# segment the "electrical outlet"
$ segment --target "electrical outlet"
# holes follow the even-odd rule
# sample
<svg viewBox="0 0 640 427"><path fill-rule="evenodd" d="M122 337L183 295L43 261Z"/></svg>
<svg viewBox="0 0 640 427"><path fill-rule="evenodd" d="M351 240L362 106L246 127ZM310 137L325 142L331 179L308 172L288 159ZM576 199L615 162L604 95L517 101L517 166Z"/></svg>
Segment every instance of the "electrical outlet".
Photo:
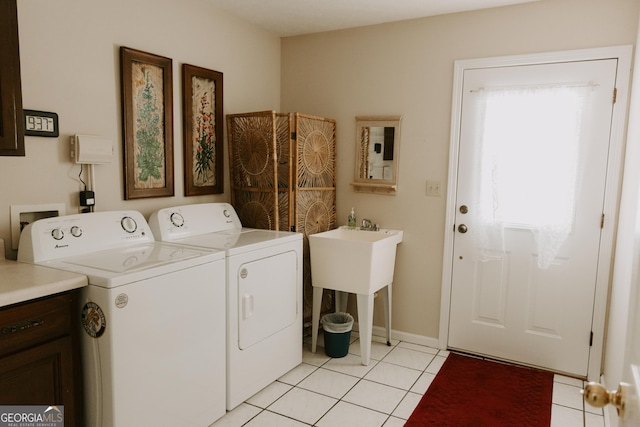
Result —
<svg viewBox="0 0 640 427"><path fill-rule="evenodd" d="M440 181L435 181L427 180L426 187L426 195L429 196L436 197L440 197L441 195L440 185Z"/></svg>

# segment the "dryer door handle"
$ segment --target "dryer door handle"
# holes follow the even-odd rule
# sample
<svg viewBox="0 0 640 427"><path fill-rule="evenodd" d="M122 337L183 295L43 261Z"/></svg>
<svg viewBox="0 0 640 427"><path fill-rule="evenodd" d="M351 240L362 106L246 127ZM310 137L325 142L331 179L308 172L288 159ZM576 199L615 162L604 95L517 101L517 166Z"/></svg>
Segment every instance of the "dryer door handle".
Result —
<svg viewBox="0 0 640 427"><path fill-rule="evenodd" d="M253 315L254 309L254 299L253 295L247 294L245 294L242 299L242 312L243 320L245 320L249 318Z"/></svg>

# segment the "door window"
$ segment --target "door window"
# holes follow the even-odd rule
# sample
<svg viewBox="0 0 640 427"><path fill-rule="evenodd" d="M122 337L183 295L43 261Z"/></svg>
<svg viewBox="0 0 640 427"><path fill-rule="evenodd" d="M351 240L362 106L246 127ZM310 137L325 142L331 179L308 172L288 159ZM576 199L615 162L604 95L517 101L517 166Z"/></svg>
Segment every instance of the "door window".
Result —
<svg viewBox="0 0 640 427"><path fill-rule="evenodd" d="M591 86L587 85L557 85L538 87L514 87L482 89L476 91L480 122L477 145L479 151L479 219L478 228L485 258L501 257L504 253L504 227L528 229L534 232L538 245L538 267L548 268L571 231L575 214L575 197L578 180L577 168L580 151L579 141L584 109Z"/></svg>

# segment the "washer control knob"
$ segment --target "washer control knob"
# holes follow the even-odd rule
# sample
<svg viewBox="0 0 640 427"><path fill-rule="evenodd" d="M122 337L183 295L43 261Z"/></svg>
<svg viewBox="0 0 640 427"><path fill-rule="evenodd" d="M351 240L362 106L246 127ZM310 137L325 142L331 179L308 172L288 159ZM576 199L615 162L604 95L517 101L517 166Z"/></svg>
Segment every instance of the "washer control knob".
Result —
<svg viewBox="0 0 640 427"><path fill-rule="evenodd" d="M184 217L180 214L181 213L175 212L171 214L170 219L171 223L176 227L182 227L184 224Z"/></svg>
<svg viewBox="0 0 640 427"><path fill-rule="evenodd" d="M56 228L51 231L51 233L52 237L56 240L60 240L63 239L64 235L64 233L61 228Z"/></svg>
<svg viewBox="0 0 640 427"><path fill-rule="evenodd" d="M82 234L82 229L78 226L72 226L70 230L72 236L76 237L80 237Z"/></svg>
<svg viewBox="0 0 640 427"><path fill-rule="evenodd" d="M229 218L231 215L232 214L228 211L230 210L224 209L223 211L223 215L227 218Z"/></svg>
<svg viewBox="0 0 640 427"><path fill-rule="evenodd" d="M122 228L128 233L134 233L137 229L137 224L134 219L128 216L122 218L121 223Z"/></svg>

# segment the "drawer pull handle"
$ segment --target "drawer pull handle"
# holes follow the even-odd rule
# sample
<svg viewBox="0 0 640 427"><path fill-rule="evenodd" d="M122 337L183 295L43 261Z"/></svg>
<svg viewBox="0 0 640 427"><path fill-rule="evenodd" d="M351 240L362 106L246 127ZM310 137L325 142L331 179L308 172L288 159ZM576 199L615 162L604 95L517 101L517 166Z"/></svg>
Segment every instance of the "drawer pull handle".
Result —
<svg viewBox="0 0 640 427"><path fill-rule="evenodd" d="M38 326L44 324L44 320L40 318L37 319L24 321L17 323L13 325L2 328L2 334L9 334L18 332Z"/></svg>

